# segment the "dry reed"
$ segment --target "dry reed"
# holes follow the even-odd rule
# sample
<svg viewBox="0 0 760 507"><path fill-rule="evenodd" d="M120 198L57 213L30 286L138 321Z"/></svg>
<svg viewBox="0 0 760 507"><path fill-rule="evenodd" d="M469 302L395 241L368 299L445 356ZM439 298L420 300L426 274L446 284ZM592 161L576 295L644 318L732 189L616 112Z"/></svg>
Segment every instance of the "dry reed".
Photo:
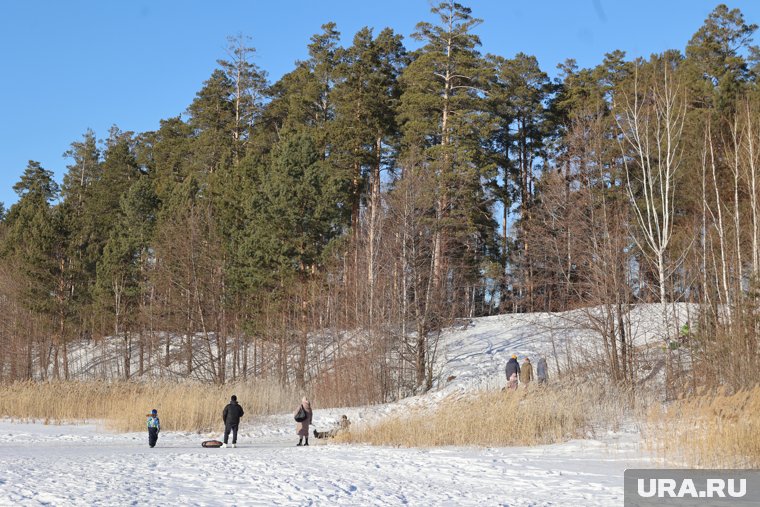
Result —
<svg viewBox="0 0 760 507"><path fill-rule="evenodd" d="M222 385L224 386L195 383L133 383L127 382L107 383L90 381L84 382L19 382L0 385L0 415L20 420L41 420L47 423L58 423L70 421L93 420L103 421L107 428L119 431L135 431L144 429L146 415L152 408L157 408L164 429L175 431L207 431L220 426L222 409L228 401L231 394L236 394L248 416L263 415L290 411L300 398L301 392L291 388L285 388L274 382L259 381Z"/></svg>
<svg viewBox="0 0 760 507"><path fill-rule="evenodd" d="M760 386L749 390L742 390L734 394L716 393L703 394L676 401L664 407L660 406L653 407L649 413L646 431L646 441L664 460L699 468L760 468Z"/></svg>
<svg viewBox="0 0 760 507"><path fill-rule="evenodd" d="M445 445L462 446L508 446L549 444L591 435L600 428L619 423L626 410L627 400L622 396L605 394L601 388L592 386L579 386L571 388L535 388L516 391L496 392L483 392L473 396L447 399L431 410L419 409L403 416L392 417L370 426L352 429L349 433L339 436L339 441L410 447L429 447Z"/></svg>

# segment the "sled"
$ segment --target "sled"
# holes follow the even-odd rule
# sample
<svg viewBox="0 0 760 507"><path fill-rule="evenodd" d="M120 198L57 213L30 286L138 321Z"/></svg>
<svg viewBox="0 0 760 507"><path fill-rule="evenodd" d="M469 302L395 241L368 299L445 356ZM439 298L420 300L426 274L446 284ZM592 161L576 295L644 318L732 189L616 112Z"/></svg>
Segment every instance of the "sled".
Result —
<svg viewBox="0 0 760 507"><path fill-rule="evenodd" d="M218 448L222 446L223 444L224 443L218 440L208 440L202 442L202 447L207 448Z"/></svg>

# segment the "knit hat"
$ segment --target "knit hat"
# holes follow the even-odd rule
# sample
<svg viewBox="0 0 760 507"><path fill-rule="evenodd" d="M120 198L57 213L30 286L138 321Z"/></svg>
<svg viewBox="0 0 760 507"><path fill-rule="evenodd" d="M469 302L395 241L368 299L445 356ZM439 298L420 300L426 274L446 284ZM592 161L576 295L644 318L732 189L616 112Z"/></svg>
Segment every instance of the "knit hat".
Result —
<svg viewBox="0 0 760 507"><path fill-rule="evenodd" d="M157 411L156 409L152 409L151 411L151 415L157 415Z"/></svg>
<svg viewBox="0 0 760 507"><path fill-rule="evenodd" d="M233 394L231 397L231 401L237 401L237 399L236 395Z"/></svg>
<svg viewBox="0 0 760 507"><path fill-rule="evenodd" d="M512 354L512 355L511 357L515 359L517 359L518 355L517 357L517 354Z"/></svg>

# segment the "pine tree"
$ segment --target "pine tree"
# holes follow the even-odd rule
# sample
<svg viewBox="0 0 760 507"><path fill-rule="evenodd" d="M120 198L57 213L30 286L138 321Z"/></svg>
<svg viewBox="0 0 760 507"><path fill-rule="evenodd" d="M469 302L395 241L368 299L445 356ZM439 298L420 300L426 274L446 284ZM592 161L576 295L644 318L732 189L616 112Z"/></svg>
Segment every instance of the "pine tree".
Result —
<svg viewBox="0 0 760 507"><path fill-rule="evenodd" d="M743 55L746 51L757 52L757 47L751 44L753 35L758 28L758 24L747 24L740 9L730 9L724 4L720 4L709 14L702 27L693 35L686 48L687 70L692 76L692 83L696 86L691 90L696 94L695 98L703 105L714 105L720 112L733 108L743 85L750 79L750 70L747 62Z"/></svg>
<svg viewBox="0 0 760 507"><path fill-rule="evenodd" d="M58 207L59 218L69 231L65 265L71 285L70 311L72 315L72 324L79 328L80 336L92 313L89 305L92 299L91 291L94 284L96 264L99 252L96 239L101 231L100 216L98 212L91 212L98 198L98 186L102 176L102 164L95 134L92 130L87 130L80 141L73 142L70 149L63 155L73 162L68 165L61 190L62 203Z"/></svg>
<svg viewBox="0 0 760 507"><path fill-rule="evenodd" d="M430 9L440 20L439 24L419 23L413 37L425 43L413 56L413 60L400 77L404 91L401 97L400 110L404 151L410 156L416 151L421 151L424 169L434 172L437 182L433 229L433 264L429 300L431 305L419 323L416 366L418 386L430 384L431 380L427 374L426 337L428 331L442 325L441 311L454 296L454 286L446 287L447 282L454 280L459 288L468 286L473 281L472 276L478 269L484 247L493 233L493 223L484 224L478 219L488 204L480 181L489 165L483 160L479 142L488 123L481 113L484 107L483 96L487 74L483 61L476 49L480 44L479 38L471 32L482 21L471 16L471 9L449 0Z"/></svg>
<svg viewBox="0 0 760 507"><path fill-rule="evenodd" d="M371 175L373 180L379 180L379 172L386 154L393 156L393 139L396 135L395 113L400 92L397 79L404 61L404 51L399 37L390 30L383 31L377 38L373 38L372 30L365 27L356 34L351 47L344 51L342 61L337 70L338 82L331 94L331 101L335 106L335 119L330 128L332 143L330 158L331 164L344 170L351 179L352 202L351 209L351 222L354 232L358 233L359 208L367 187L366 181Z"/></svg>
<svg viewBox="0 0 760 507"><path fill-rule="evenodd" d="M240 134L235 115L235 104L233 100L235 86L223 70L217 69L205 83L188 109L190 116L189 124L192 128L194 137L192 145L193 156L191 160L192 170L204 174L210 174L220 169L231 165L234 149L236 133Z"/></svg>
<svg viewBox="0 0 760 507"><path fill-rule="evenodd" d="M345 230L347 217L345 204L348 200L344 184L321 158L321 152L309 134L299 133L282 140L275 148L269 164L258 166L258 189L252 197L247 212L250 217L246 241L242 246L248 259L247 278L259 290L266 289L270 290L289 285L303 292L294 294L298 314L299 362L296 372L297 382L302 386L305 381L306 343L308 330L305 323L309 302L305 292L309 283L318 276L325 261L325 255L331 245Z"/></svg>
<svg viewBox="0 0 760 507"><path fill-rule="evenodd" d="M67 172L64 176L61 191L61 195L63 199L71 201L79 208L91 193L93 185L99 180L102 173L100 161L100 153L97 147L97 140L93 131L88 128L81 141L73 142L70 149L64 153L64 157L71 159L73 163L67 166Z"/></svg>
<svg viewBox="0 0 760 507"><path fill-rule="evenodd" d="M233 164L238 164L251 140L253 130L262 115L263 103L266 93L267 84L266 73L260 69L252 60L255 55L255 48L249 46L250 38L241 34L234 37L228 37L228 60L217 60L234 88L232 98L234 107L233 150Z"/></svg>
<svg viewBox="0 0 760 507"><path fill-rule="evenodd" d="M309 56L307 60L297 62L296 69L285 75L269 89L272 99L265 113L264 125L276 133L269 147L296 131L307 130L318 146L323 159L327 158L330 144L328 124L334 117L335 112L331 97L331 93L336 82L338 65L341 60L342 49L338 47L339 34L334 23L328 23L322 26L322 32L311 37L311 43L308 47Z"/></svg>
<svg viewBox="0 0 760 507"><path fill-rule="evenodd" d="M96 291L99 307L113 323L113 337L122 339L124 348L123 375L128 379L131 374L131 361L132 331L138 317L138 312L150 262L150 244L156 217L157 201L148 179L143 177L132 184L128 190L122 195L115 219L115 225L111 231L97 266L97 282Z"/></svg>
<svg viewBox="0 0 760 507"><path fill-rule="evenodd" d="M492 145L495 149L495 161L502 175L502 183L494 185L495 195L502 204L502 266L506 276L509 253L507 249L509 243L508 232L509 216L513 203L519 203L520 220L528 222L534 198L534 182L539 164L547 159L549 142L553 127L548 107L554 89L547 75L541 70L535 57L519 52L512 60L496 56L490 58L496 77L489 90L488 105L495 122ZM524 251L528 249L527 239L521 246ZM506 298L506 284L502 284L504 295ZM530 291L532 284L528 278L527 285Z"/></svg>
<svg viewBox="0 0 760 507"><path fill-rule="evenodd" d="M52 376L60 379L62 366L64 378L68 378L67 335L67 325L71 316L71 281L67 255L68 241L65 218L60 206L52 207L51 202L59 197L59 187L53 178L52 172L44 169L39 162L30 161L19 182L13 186L20 200L10 208L7 219L8 235L5 254L15 258L25 280L24 303L27 308L46 317L53 338L50 344L53 353ZM62 352L63 364L59 362L59 352Z"/></svg>
<svg viewBox="0 0 760 507"><path fill-rule="evenodd" d="M163 202L168 201L174 190L176 185L184 181L190 173L193 158L191 149L192 137L192 128L178 117L162 120L158 131L149 133L144 136L146 145L148 171L154 186L158 199Z"/></svg>

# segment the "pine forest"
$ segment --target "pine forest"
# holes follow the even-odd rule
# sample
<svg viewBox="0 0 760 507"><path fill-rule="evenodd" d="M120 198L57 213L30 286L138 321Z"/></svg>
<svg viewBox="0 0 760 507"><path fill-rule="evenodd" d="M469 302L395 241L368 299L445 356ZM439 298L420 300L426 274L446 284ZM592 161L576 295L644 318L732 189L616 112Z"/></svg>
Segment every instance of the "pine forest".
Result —
<svg viewBox="0 0 760 507"><path fill-rule="evenodd" d="M335 407L382 403L429 390L435 382L440 333L476 317L513 313L587 311L598 337L597 356L585 358L612 384L635 387L648 373L640 368L642 352L630 340L636 305L653 304L668 325L677 305L694 313L686 330L675 323L661 337L669 398L723 384L734 390L760 381L760 50L753 40L758 27L737 10L718 4L684 47L633 60L621 51L610 52L593 68L581 68L569 57L552 79L531 54L499 55L481 53L477 12L450 0L435 6L410 35L366 27L346 39L332 22L311 37L307 57L274 83L255 62L255 39L242 34L229 37L215 69L186 108L148 132L87 130L70 144L63 181L32 158L14 188L19 200L0 209L0 377L1 381L190 379L216 385L260 379L331 396ZM80 353L85 348L95 354L83 369Z"/></svg>

